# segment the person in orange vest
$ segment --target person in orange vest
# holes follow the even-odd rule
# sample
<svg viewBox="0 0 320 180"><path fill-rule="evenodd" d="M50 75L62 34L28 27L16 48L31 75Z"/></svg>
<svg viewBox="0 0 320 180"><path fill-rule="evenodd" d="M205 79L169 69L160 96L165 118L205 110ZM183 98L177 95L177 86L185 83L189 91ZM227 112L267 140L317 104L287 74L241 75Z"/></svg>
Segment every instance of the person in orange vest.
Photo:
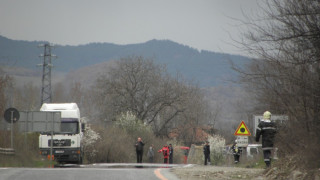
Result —
<svg viewBox="0 0 320 180"><path fill-rule="evenodd" d="M162 152L164 157L164 163L167 164L168 164L169 153L169 149L167 145L166 144L163 148L158 151L159 153Z"/></svg>

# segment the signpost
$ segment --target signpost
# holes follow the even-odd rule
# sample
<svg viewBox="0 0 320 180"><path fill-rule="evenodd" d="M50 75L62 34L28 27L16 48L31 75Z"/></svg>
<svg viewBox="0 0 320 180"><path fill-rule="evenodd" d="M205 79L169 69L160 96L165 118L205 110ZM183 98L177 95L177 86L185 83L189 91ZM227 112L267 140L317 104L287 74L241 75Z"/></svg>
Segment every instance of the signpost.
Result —
<svg viewBox="0 0 320 180"><path fill-rule="evenodd" d="M238 147L247 147L248 145L248 136L251 136L251 134L249 130L243 120L239 125L235 132L234 133L234 134L237 138L237 143Z"/></svg>
<svg viewBox="0 0 320 180"><path fill-rule="evenodd" d="M9 108L5 111L4 115L4 119L9 123L11 123L11 147L13 150L13 123L17 122L19 120L20 116L19 111L17 109L13 108Z"/></svg>

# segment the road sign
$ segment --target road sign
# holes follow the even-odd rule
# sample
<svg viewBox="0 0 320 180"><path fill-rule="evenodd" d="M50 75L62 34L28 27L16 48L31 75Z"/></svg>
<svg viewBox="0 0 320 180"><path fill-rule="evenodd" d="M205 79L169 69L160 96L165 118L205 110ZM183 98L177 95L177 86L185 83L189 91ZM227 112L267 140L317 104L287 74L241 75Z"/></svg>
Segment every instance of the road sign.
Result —
<svg viewBox="0 0 320 180"><path fill-rule="evenodd" d="M5 118L6 122L10 123L14 123L18 121L20 117L19 111L17 109L13 108L9 108L5 111L4 116L4 120Z"/></svg>
<svg viewBox="0 0 320 180"><path fill-rule="evenodd" d="M286 115L272 115L271 117L271 121L273 121L280 124L283 124L290 118ZM253 134L256 135L256 130L258 126L258 125L263 118L263 116L259 115L254 115L253 124Z"/></svg>
<svg viewBox="0 0 320 180"><path fill-rule="evenodd" d="M19 111L17 109L13 108L9 108L5 111L4 116L4 118L7 122L11 124L10 128L11 130L11 137L10 135L11 143L11 149L13 149L13 123L17 122L19 120L20 116Z"/></svg>
<svg viewBox="0 0 320 180"><path fill-rule="evenodd" d="M22 132L52 132L50 131L56 132L60 132L61 130L61 112L53 112L25 111L21 111L20 114L21 114L21 118L19 122L18 123L19 131Z"/></svg>
<svg viewBox="0 0 320 180"><path fill-rule="evenodd" d="M236 141L237 139L237 143L238 147L247 147L248 145L248 136L237 136L237 137Z"/></svg>
<svg viewBox="0 0 320 180"><path fill-rule="evenodd" d="M236 131L235 131L234 135L239 136L251 136L251 134L249 130L245 124L243 120L239 125Z"/></svg>

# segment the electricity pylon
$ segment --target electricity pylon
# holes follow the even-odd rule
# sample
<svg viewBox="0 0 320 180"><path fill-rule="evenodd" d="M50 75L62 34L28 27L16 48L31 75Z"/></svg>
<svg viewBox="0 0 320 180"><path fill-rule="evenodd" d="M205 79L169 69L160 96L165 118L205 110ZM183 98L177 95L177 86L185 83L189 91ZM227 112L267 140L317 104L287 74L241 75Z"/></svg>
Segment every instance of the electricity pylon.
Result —
<svg viewBox="0 0 320 180"><path fill-rule="evenodd" d="M43 58L43 64L38 64L38 65L43 67L42 80L41 98L41 102L40 106L42 106L43 103L51 103L52 101L51 81L51 69L53 66L51 62L52 57L56 57L55 55L51 54L51 48L54 47L52 44L46 43L47 44L42 44L37 47L44 47L44 54L42 54L39 56Z"/></svg>

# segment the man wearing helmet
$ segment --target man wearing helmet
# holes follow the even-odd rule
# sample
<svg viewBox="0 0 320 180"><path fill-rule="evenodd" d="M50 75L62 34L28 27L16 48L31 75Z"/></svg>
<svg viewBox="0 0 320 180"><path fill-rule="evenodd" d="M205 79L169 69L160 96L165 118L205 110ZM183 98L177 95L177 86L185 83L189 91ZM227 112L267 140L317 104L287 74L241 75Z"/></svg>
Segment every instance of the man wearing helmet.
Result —
<svg viewBox="0 0 320 180"><path fill-rule="evenodd" d="M267 167L270 167L271 163L271 150L273 150L274 136L275 138L276 131L276 127L275 123L271 121L271 114L269 111L265 111L263 115L263 119L260 121L256 130L256 142L258 142L260 138L260 134L262 137L262 148L264 156L264 160Z"/></svg>
<svg viewBox="0 0 320 180"><path fill-rule="evenodd" d="M237 140L235 140L235 141L232 147L231 147L234 157L235 164L239 163L240 157L241 148L239 146L238 148Z"/></svg>

